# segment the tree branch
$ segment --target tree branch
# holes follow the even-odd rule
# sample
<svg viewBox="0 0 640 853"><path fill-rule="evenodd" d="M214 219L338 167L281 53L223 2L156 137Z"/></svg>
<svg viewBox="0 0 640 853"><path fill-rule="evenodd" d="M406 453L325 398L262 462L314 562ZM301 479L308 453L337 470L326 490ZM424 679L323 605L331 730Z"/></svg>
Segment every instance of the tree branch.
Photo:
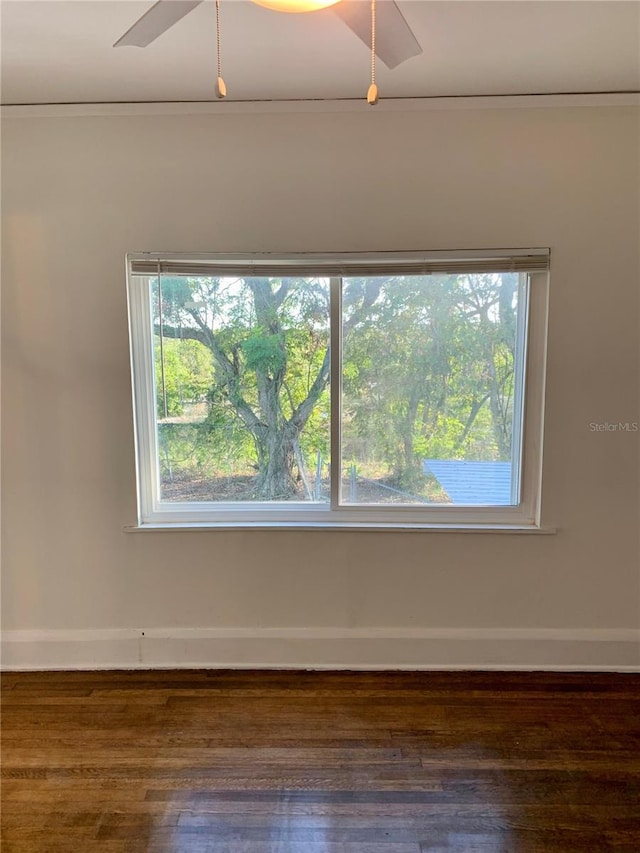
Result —
<svg viewBox="0 0 640 853"><path fill-rule="evenodd" d="M204 345L212 352L215 362L222 372L225 384L227 385L230 401L249 430L255 433L261 433L266 428L240 393L240 382L239 367L227 357L212 331L201 322L198 329L191 327L183 328L154 324L154 333L168 338L196 340Z"/></svg>
<svg viewBox="0 0 640 853"><path fill-rule="evenodd" d="M453 452L455 453L462 447L468 436L478 415L485 403L489 398L491 394L487 393L480 399L474 399L465 425L461 436L454 446Z"/></svg>
<svg viewBox="0 0 640 853"><path fill-rule="evenodd" d="M327 347L322 364L306 398L297 407L290 418L289 423L299 432L303 429L315 405L326 386L329 379L330 371L330 347Z"/></svg>
<svg viewBox="0 0 640 853"><path fill-rule="evenodd" d="M382 285L386 281L379 278L375 278L366 282L362 302L358 308L354 310L348 320L343 320L343 335L346 336L350 330L365 318L367 313L379 297Z"/></svg>
<svg viewBox="0 0 640 853"><path fill-rule="evenodd" d="M154 324L154 334L171 339L186 339L198 341L208 348L211 349L209 339L204 331L200 329L188 328L180 328L167 325Z"/></svg>
<svg viewBox="0 0 640 853"><path fill-rule="evenodd" d="M275 292L274 297L274 306L277 310L281 306L289 291L290 287L290 283L287 279L281 283L281 284L277 291Z"/></svg>

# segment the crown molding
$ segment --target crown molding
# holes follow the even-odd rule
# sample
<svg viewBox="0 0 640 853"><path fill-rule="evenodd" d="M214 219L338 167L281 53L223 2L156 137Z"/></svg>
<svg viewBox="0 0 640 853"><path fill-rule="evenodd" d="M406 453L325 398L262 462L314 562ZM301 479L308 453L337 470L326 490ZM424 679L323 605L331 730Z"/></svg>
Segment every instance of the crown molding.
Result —
<svg viewBox="0 0 640 853"><path fill-rule="evenodd" d="M220 115L271 114L294 113L373 113L364 99L342 99L338 100L308 100L152 102L28 104L2 105L0 113L1 118L41 118L111 116ZM640 92L597 93L442 97L382 99L375 109L375 114L385 113L438 111L594 107L640 107Z"/></svg>

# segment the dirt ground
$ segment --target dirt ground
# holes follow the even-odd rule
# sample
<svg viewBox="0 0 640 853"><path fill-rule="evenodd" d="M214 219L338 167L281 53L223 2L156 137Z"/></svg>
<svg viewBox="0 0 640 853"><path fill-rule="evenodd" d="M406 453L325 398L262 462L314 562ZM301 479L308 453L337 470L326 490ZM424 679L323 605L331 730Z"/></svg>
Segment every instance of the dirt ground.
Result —
<svg viewBox="0 0 640 853"><path fill-rule="evenodd" d="M254 481L253 476L243 476L203 478L178 473L173 475L173 481L164 478L161 485L162 499L169 501L217 501L215 502L253 500L252 489ZM356 502L371 504L388 504L411 503L410 498L393 490L386 484L380 481L358 479L356 487ZM297 495L291 498L292 501L303 501L307 500L303 484L299 482ZM323 480L323 500L329 501L329 480ZM350 483L346 479L343 483L343 494L347 499L350 494Z"/></svg>

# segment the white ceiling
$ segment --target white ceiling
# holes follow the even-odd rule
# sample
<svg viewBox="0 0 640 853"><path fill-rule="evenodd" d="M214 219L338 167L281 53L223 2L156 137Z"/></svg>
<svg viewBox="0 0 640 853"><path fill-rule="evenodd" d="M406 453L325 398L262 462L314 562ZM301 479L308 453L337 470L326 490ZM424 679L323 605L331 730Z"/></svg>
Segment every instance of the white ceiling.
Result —
<svg viewBox="0 0 640 853"><path fill-rule="evenodd" d="M379 63L378 82L382 98L627 91L640 90L640 3L633 0L566 0L448 1L399 0L399 5L425 52L390 72ZM151 0L1 0L2 102L6 104L213 100L215 72L214 2L203 3L147 48L111 48L114 41L153 4ZM274 13L245 0L222 0L223 72L230 100L363 98L368 87L369 59L367 47L330 11L293 15Z"/></svg>

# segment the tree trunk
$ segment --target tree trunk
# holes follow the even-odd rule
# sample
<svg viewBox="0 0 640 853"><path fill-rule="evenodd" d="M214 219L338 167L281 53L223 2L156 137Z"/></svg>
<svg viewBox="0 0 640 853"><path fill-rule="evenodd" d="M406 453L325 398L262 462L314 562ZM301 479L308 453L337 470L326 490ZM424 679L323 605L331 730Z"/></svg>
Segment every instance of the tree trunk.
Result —
<svg viewBox="0 0 640 853"><path fill-rule="evenodd" d="M511 453L511 434L510 423L508 422L504 399L502 398L501 391L495 366L493 352L488 362L490 381L490 408L492 416L492 423L495 440L498 447L500 460L505 461L510 459Z"/></svg>
<svg viewBox="0 0 640 853"><path fill-rule="evenodd" d="M297 491L293 470L295 458L295 441L297 436L291 435L288 430L279 429L270 431L260 449L259 458L259 472L256 485L256 498L266 501L281 500L289 500L295 496Z"/></svg>
<svg viewBox="0 0 640 853"><path fill-rule="evenodd" d="M401 488L414 488L421 479L422 468L420 460L416 456L414 450L414 431L420 400L419 391L415 388L411 394L407 410L400 428L402 443L402 455L397 468L395 478Z"/></svg>

